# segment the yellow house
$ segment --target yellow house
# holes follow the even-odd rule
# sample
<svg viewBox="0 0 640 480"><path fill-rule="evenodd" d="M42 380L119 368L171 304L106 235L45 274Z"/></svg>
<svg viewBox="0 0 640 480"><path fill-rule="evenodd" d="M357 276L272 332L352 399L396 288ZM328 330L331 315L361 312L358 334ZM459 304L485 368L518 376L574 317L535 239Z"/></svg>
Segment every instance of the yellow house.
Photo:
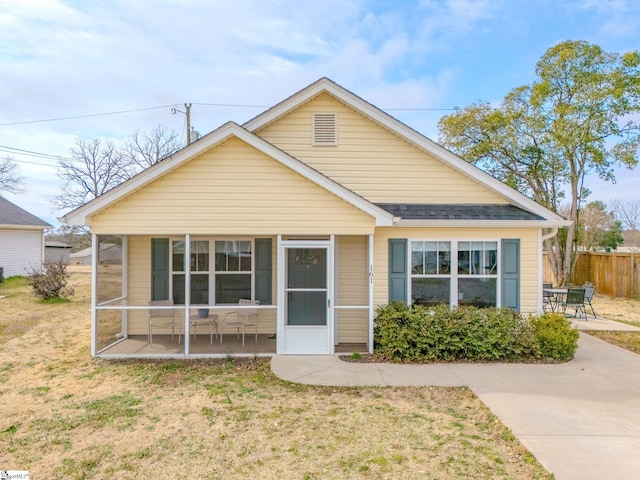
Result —
<svg viewBox="0 0 640 480"><path fill-rule="evenodd" d="M394 300L427 305L439 304L509 307L526 314L542 310L542 240L569 222L502 183L327 78L321 79L241 126L231 121L114 189L66 215L65 223L90 226L93 240L92 355L107 357L186 357L223 355L316 354L373 350L373 320L376 306ZM101 264L99 245L119 236L123 253L121 266Z"/></svg>

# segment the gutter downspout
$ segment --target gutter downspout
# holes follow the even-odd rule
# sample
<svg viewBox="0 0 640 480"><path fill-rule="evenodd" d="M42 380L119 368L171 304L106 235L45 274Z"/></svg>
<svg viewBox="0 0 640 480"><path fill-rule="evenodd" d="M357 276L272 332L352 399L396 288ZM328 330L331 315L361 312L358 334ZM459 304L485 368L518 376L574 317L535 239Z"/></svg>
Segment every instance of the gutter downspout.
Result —
<svg viewBox="0 0 640 480"><path fill-rule="evenodd" d="M544 242L544 241L553 237L556 236L557 233L559 228L557 227L553 227L549 233L545 235L542 236L541 241Z"/></svg>

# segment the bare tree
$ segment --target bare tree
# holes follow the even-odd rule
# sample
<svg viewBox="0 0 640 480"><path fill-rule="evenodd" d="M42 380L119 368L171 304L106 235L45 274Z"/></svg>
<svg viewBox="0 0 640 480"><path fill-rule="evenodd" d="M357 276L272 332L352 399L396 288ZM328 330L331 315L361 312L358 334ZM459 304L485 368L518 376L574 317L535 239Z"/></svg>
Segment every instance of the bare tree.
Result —
<svg viewBox="0 0 640 480"><path fill-rule="evenodd" d="M127 158L128 163L138 171L143 170L151 166L172 154L181 148L178 136L174 130L169 131L167 127L160 125L150 131L146 132L137 130L127 138L124 150L124 154Z"/></svg>
<svg viewBox="0 0 640 480"><path fill-rule="evenodd" d="M0 194L5 193L19 194L25 192L23 178L18 173L18 165L8 157L4 159L0 159Z"/></svg>
<svg viewBox="0 0 640 480"><path fill-rule="evenodd" d="M611 198L610 204L617 219L621 221L624 227L630 230L640 230L640 200L634 200L615 198Z"/></svg>
<svg viewBox="0 0 640 480"><path fill-rule="evenodd" d="M82 139L78 139L75 146L71 150L72 160L59 160L57 174L65 183L61 193L52 198L52 204L59 210L76 208L104 193L131 177L131 172L127 160L121 151L116 148L113 144L99 140L90 141Z"/></svg>

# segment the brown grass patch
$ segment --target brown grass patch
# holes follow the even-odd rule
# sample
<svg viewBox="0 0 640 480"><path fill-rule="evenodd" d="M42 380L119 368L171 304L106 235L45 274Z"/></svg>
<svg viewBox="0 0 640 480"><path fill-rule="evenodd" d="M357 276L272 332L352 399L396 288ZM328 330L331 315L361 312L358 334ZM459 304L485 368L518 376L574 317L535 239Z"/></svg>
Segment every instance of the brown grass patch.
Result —
<svg viewBox="0 0 640 480"><path fill-rule="evenodd" d="M621 298L613 298L600 295L596 295L592 302L595 310L598 315L611 320L614 320L640 327L640 300ZM608 331L586 331L584 332L625 349L640 354L640 332Z"/></svg>
<svg viewBox="0 0 640 480"><path fill-rule="evenodd" d="M362 479L379 478L426 479L547 479L552 478L468 388L338 388L305 386L281 381L271 373L267 359L224 361L104 361L89 358L89 270L73 271L72 277L77 294L68 304L42 305L22 286L0 285L3 332L0 344L0 468L29 470L33 478L93 479L166 478Z"/></svg>
<svg viewBox="0 0 640 480"><path fill-rule="evenodd" d="M640 327L640 300L623 298L614 298L601 295L596 295L592 301L595 310L597 315L608 319L628 323Z"/></svg>

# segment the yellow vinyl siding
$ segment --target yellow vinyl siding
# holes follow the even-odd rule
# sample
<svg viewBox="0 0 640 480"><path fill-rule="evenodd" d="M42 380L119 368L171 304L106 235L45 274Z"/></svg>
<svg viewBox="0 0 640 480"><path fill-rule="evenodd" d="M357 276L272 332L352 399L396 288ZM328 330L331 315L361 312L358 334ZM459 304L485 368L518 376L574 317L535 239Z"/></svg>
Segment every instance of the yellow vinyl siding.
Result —
<svg viewBox="0 0 640 480"><path fill-rule="evenodd" d="M260 131L255 132L261 137L374 203L421 203L506 204L506 200L427 153L410 144L379 125L362 116L338 101L328 94L324 93ZM338 116L338 145L334 147L312 146L312 114L318 112L336 112Z"/></svg>
<svg viewBox="0 0 640 480"><path fill-rule="evenodd" d="M349 343L367 343L368 339L368 310L342 310L338 309L335 314L338 327L338 341L340 344Z"/></svg>
<svg viewBox="0 0 640 480"><path fill-rule="evenodd" d="M368 237L364 236L341 236L336 239L336 306L368 306ZM360 309L356 310L335 308L335 315L338 327L338 343L366 343L368 338L368 309Z"/></svg>
<svg viewBox="0 0 640 480"><path fill-rule="evenodd" d="M279 234L367 234L372 232L374 224L372 217L241 141L234 138L194 159L172 172L94 216L91 222L92 231L99 234L116 233L166 235L187 233L196 234L274 235Z"/></svg>
<svg viewBox="0 0 640 480"><path fill-rule="evenodd" d="M536 313L538 308L538 229L511 228L381 228L376 230L374 245L374 305L386 304L388 300L388 239L393 238L420 239L453 240L500 240L505 238L520 239L520 309L522 313Z"/></svg>

